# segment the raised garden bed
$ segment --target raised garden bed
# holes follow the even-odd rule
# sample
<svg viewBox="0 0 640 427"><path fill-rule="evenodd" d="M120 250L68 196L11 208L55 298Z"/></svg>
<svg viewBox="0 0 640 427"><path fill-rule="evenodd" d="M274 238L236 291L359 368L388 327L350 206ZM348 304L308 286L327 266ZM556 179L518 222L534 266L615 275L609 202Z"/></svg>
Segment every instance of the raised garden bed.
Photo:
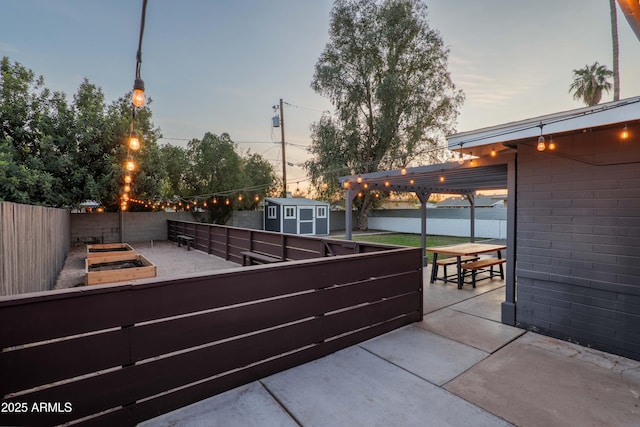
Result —
<svg viewBox="0 0 640 427"><path fill-rule="evenodd" d="M86 285L93 285L147 278L156 277L156 266L143 256L139 254L131 253L133 254L123 254L114 256L87 258L85 262Z"/></svg>
<svg viewBox="0 0 640 427"><path fill-rule="evenodd" d="M125 254L133 254L135 253L133 249L129 244L125 243L114 243L112 244L97 244L87 245L87 258L105 257L112 256L117 256Z"/></svg>

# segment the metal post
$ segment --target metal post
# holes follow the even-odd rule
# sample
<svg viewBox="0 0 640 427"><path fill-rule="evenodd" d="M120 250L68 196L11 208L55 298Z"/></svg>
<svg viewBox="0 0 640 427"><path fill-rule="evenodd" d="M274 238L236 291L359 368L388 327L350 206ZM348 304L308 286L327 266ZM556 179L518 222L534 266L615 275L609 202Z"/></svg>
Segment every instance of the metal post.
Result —
<svg viewBox="0 0 640 427"><path fill-rule="evenodd" d="M475 198L474 194L467 194L467 197L470 203L470 240L472 243L475 242Z"/></svg>
<svg viewBox="0 0 640 427"><path fill-rule="evenodd" d="M345 236L346 240L352 240L352 202L354 197L352 195L353 191L348 187L345 192Z"/></svg>
<svg viewBox="0 0 640 427"><path fill-rule="evenodd" d="M427 224L426 209L426 205L431 193L416 193L416 195L419 199L421 203L421 244L423 260L423 266L427 266L428 260L426 254L426 244Z"/></svg>
<svg viewBox="0 0 640 427"><path fill-rule="evenodd" d="M507 178L507 239L505 283L505 300L501 305L501 319L502 323L515 326L516 322L516 241L517 219L516 213L517 207L517 153L508 161Z"/></svg>

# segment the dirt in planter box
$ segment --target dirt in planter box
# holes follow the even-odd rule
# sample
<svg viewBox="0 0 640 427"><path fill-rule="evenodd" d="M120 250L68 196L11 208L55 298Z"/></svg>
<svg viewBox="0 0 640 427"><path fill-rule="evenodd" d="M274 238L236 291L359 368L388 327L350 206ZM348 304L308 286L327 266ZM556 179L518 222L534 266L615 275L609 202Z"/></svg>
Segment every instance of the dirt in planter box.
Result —
<svg viewBox="0 0 640 427"><path fill-rule="evenodd" d="M100 263L89 266L89 272L107 271L123 269L131 268L144 267L145 265L139 260L128 260L124 261L120 261Z"/></svg>

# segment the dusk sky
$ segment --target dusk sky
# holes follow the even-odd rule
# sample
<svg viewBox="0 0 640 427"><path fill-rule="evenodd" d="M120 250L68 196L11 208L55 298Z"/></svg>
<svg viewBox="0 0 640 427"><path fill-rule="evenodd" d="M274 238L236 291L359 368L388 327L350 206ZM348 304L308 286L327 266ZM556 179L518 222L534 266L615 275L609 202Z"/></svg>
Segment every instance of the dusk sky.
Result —
<svg viewBox="0 0 640 427"><path fill-rule="evenodd" d="M219 134L227 131L243 150L261 153L280 171L280 130L271 128L272 107L283 97L285 121L287 161L298 164L309 158L304 148L310 144L310 124L318 120L323 110L333 110L330 102L310 89L315 64L327 41L332 0L149 0L143 41L141 75L145 83L147 95L152 98L153 121L165 138L158 142L185 145L190 138L201 138L206 131ZM467 96L459 117L457 131L466 131L584 106L568 93L573 70L597 61L612 68L609 8L607 0L426 0L431 28L438 30L450 50L449 67L453 81ZM127 93L133 86L142 0L3 0L0 21L0 53L44 76L47 88L65 92L70 100L85 77L103 89L108 103ZM618 8L620 48L621 99L640 95L640 43ZM304 169L292 167L287 171L290 190L299 180L301 188L306 186ZM612 93L604 95L603 102L611 101Z"/></svg>

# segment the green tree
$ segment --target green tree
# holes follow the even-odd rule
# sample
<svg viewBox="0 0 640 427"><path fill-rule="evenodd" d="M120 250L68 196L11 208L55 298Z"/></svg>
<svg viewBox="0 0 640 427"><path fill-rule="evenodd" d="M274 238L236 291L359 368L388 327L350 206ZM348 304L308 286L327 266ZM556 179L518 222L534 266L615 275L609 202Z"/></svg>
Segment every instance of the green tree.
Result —
<svg viewBox="0 0 640 427"><path fill-rule="evenodd" d="M44 86L44 79L18 63L12 63L4 56L0 64L0 180L0 200L69 208L76 207L86 199L95 199L111 210L119 209L119 197L123 183L123 163L126 156L126 143L132 118L129 97L124 96L107 107L102 89L84 79L69 105L63 93L51 91ZM137 198L158 198L163 175L157 143L159 131L153 128L150 110L146 107L138 112L134 122L145 142L137 158L140 165L135 184Z"/></svg>
<svg viewBox="0 0 640 427"><path fill-rule="evenodd" d="M165 177L162 187L162 197L165 199L172 199L182 194L186 194L187 184L187 171L189 167L189 163L187 151L183 147L167 144L160 148L162 167L165 173Z"/></svg>
<svg viewBox="0 0 640 427"><path fill-rule="evenodd" d="M155 128L152 119L152 113L150 107L153 100L149 99L145 107L136 109L135 119L132 115L131 100L131 92L114 101L108 108L105 117L106 123L105 148L112 155L105 158L104 173L99 180L99 185L102 203L114 210L119 209L120 199L123 193L125 171L124 166L127 156L127 148L132 119L134 120L134 127L141 141L141 147L139 151L131 152L137 169L132 173L131 196L136 199L147 200L156 200L162 197L162 189L166 174L160 148L157 143L161 135L159 129ZM141 204L130 204L129 209L133 211L153 209Z"/></svg>
<svg viewBox="0 0 640 427"><path fill-rule="evenodd" d="M64 165L68 160L66 151L60 149L56 144L66 139L67 112L63 94L51 92L45 88L42 76L36 77L33 71L16 62L12 64L7 57L3 57L0 63L0 157L0 200L54 206L66 206L69 201L64 194L58 195L60 181L67 178Z"/></svg>
<svg viewBox="0 0 640 427"><path fill-rule="evenodd" d="M609 80L614 73L604 65L600 65L597 61L590 65L586 65L583 69L573 69L573 81L570 86L569 93L573 92L573 99L580 100L588 106L593 106L598 104L601 100L603 91L609 92L612 88L612 84Z"/></svg>
<svg viewBox="0 0 640 427"><path fill-rule="evenodd" d="M272 191L276 184L275 172L271 164L260 155L248 153L245 157L239 154L236 145L227 133L216 135L207 131L202 139L192 139L187 145L187 149L170 145L163 146L160 150L162 167L166 172L163 185L163 194L165 198L183 200L183 209L188 203L196 202L198 207L192 210L199 221L223 224L229 219L234 209L255 209L261 200Z"/></svg>
<svg viewBox="0 0 640 427"><path fill-rule="evenodd" d="M256 208L261 200L273 192L278 186L275 172L272 165L260 155L255 153L247 153L247 157L243 157L241 166L242 188L246 189L242 203L238 207L245 210L251 210Z"/></svg>
<svg viewBox="0 0 640 427"><path fill-rule="evenodd" d="M430 28L427 19L427 7L420 0L336 0L331 14L330 39L317 62L311 86L318 93L329 98L335 106L335 115L324 114L312 127L311 160L306 163L314 187L325 197L329 197L337 191L336 177L345 174L374 172L379 170L402 167L417 159L423 161L436 160L443 150L439 146L445 134L453 132L458 109L464 98L462 92L456 89L447 70L448 53L438 32ZM369 193L356 201L359 229L367 229L367 213L375 199Z"/></svg>
<svg viewBox="0 0 640 427"><path fill-rule="evenodd" d="M207 132L202 139L192 139L188 144L187 148L189 163L187 186L188 195L193 196L225 193L242 188L241 159L236 150L236 145L227 133L222 133L220 136ZM233 210L233 203L226 204L221 198L218 203L210 203L207 211L208 217L205 221L214 223L223 224L230 218Z"/></svg>

